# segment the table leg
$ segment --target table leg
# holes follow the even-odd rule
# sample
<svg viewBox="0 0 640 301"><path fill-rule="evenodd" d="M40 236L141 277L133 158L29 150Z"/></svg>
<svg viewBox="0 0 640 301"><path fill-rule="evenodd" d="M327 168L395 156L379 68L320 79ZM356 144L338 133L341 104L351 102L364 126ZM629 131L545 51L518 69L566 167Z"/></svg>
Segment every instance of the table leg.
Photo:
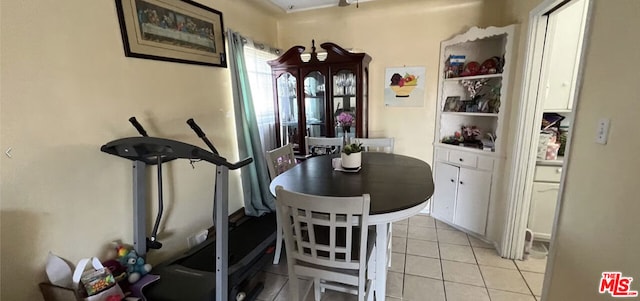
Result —
<svg viewBox="0 0 640 301"><path fill-rule="evenodd" d="M388 233L389 223L385 223L381 224L376 224L376 268L375 291L376 301L384 301L386 294L387 261L388 260L387 255Z"/></svg>
<svg viewBox="0 0 640 301"><path fill-rule="evenodd" d="M393 240L392 231L393 223L390 223L389 222L387 231L388 235L387 249L387 253L390 254L391 254L392 241ZM388 260L388 263L387 268L390 268L391 266L391 260Z"/></svg>

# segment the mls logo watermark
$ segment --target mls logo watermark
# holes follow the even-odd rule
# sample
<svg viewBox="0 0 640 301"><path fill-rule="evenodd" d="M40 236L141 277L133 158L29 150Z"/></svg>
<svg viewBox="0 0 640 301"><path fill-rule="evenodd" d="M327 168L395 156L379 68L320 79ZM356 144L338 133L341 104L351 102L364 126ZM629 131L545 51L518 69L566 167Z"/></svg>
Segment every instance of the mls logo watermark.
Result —
<svg viewBox="0 0 640 301"><path fill-rule="evenodd" d="M603 272L602 277L600 281L599 292L601 294L609 293L613 297L634 297L638 296L638 292L631 290L631 283L634 279L631 277L623 277L621 272Z"/></svg>

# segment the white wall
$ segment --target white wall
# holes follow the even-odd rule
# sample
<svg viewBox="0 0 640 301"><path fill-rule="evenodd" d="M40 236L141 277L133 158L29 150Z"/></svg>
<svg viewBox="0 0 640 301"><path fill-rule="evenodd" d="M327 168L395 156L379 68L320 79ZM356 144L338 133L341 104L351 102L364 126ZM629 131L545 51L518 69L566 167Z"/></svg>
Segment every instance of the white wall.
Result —
<svg viewBox="0 0 640 301"><path fill-rule="evenodd" d="M114 1L1 1L1 80L0 149L12 148L12 158L1 155L1 258L2 300L42 300L36 284L44 279L44 263L49 250L76 263L79 258L101 254L106 243L116 239L132 243L131 164L125 160L100 152L100 146L111 140L138 134L126 120L135 115L151 135L176 139L204 146L185 123L188 118L195 118L221 152L231 160L238 160L231 96L229 69L157 61L125 57ZM186 248L186 236L211 225L214 172L212 167L200 162L194 171L186 161L167 164L165 172L165 218L159 236L165 247L148 258L153 263ZM225 25L252 37L275 45L277 35L275 17L264 13L241 1L223 0L201 2L223 12ZM238 172L231 175L231 211L242 207Z"/></svg>

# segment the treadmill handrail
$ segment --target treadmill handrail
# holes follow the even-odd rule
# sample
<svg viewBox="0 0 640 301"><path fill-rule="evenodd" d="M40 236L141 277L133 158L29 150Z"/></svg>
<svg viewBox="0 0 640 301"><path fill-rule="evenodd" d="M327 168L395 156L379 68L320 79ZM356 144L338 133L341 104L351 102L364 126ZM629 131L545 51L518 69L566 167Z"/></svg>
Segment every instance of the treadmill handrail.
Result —
<svg viewBox="0 0 640 301"><path fill-rule="evenodd" d="M247 165L254 161L250 157L234 163L230 162L225 158L196 146L178 141L174 140L154 137L128 137L111 141L101 147L101 151L134 161L141 161L151 165L158 164L158 155L163 159L159 162L165 162L177 159L203 160L218 166L225 166L231 170L237 169Z"/></svg>

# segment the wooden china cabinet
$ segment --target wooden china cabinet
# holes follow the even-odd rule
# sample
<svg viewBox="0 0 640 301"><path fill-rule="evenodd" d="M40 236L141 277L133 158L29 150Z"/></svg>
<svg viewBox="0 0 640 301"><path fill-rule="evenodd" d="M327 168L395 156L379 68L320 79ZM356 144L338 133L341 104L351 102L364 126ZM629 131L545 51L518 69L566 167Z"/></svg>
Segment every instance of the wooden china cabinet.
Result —
<svg viewBox="0 0 640 301"><path fill-rule="evenodd" d="M329 41L319 46L326 51L316 52L315 41L312 41L311 53L304 53L305 46L294 46L277 59L270 61L274 83L276 115L276 133L279 146L291 143L296 154L307 155L305 136L318 137L343 137L352 138L368 136L368 85L370 56L364 53L352 53ZM340 120L351 121L351 125L338 122Z"/></svg>

